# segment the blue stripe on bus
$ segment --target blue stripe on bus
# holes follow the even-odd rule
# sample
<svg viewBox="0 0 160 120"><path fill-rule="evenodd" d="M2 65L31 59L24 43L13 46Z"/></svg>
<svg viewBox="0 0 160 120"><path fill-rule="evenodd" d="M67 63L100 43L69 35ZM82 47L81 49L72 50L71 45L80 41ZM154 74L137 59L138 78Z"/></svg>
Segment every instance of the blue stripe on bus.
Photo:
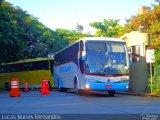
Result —
<svg viewBox="0 0 160 120"><path fill-rule="evenodd" d="M90 82L88 83L86 83L90 85L90 88L88 89L93 90L117 90L115 91L119 90L122 91L120 90L125 91L129 90L128 89L126 86L130 85L129 84L128 82L124 83L110 83L112 82L108 83L97 83L91 82L93 83Z"/></svg>

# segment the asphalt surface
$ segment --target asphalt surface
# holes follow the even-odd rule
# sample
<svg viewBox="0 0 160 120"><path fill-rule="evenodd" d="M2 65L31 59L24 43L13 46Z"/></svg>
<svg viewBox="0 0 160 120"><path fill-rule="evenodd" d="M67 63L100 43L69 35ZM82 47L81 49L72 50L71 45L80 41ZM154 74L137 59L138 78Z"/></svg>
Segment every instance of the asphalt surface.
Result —
<svg viewBox="0 0 160 120"><path fill-rule="evenodd" d="M65 93L61 93L55 90L53 90L50 95L41 95L39 91L32 91L25 93L21 92L21 96L19 97L11 97L9 96L9 92L5 91L0 91L0 111L1 115L6 114L49 114L54 115L52 114L61 115L59 116L62 120L63 115L65 118L71 119L72 118L76 120L77 116L78 115L79 115L79 119L87 120L91 118L98 119L106 118L108 116L112 118L110 119L122 119L124 120L129 118L133 118L134 120L139 119L148 118L152 117L156 120L160 119L160 98L151 98L131 95L117 94L113 97L108 96L106 93L91 93L87 95L81 96L76 95L73 91ZM1 118L2 120L2 115ZM4 118L6 117L5 115Z"/></svg>

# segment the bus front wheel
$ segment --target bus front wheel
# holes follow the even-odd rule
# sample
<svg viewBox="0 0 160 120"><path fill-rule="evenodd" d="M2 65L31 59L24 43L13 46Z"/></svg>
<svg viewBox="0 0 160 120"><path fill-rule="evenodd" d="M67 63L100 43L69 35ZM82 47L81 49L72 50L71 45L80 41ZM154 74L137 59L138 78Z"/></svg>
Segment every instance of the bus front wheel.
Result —
<svg viewBox="0 0 160 120"><path fill-rule="evenodd" d="M76 79L74 82L74 89L76 90L76 94L79 95L83 95L83 91L80 89L78 89L78 84Z"/></svg>
<svg viewBox="0 0 160 120"><path fill-rule="evenodd" d="M52 90L51 84L49 80L48 82L48 86L50 91Z"/></svg>
<svg viewBox="0 0 160 120"><path fill-rule="evenodd" d="M113 90L109 90L108 93L108 95L113 97L114 96L116 92Z"/></svg>
<svg viewBox="0 0 160 120"><path fill-rule="evenodd" d="M10 90L10 86L8 82L6 83L5 84L5 88L8 92Z"/></svg>

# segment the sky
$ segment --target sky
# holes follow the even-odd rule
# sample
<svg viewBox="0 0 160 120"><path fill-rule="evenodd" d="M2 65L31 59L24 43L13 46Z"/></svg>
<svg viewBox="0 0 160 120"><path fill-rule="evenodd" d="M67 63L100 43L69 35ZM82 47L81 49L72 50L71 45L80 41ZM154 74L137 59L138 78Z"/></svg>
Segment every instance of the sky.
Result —
<svg viewBox="0 0 160 120"><path fill-rule="evenodd" d="M38 17L40 22L41 22L46 26L54 30L58 28L68 29L71 30L75 30L76 28L77 23L82 25L84 28L84 32L88 33L89 32L93 33L94 32L94 28L90 27L89 23L96 22L102 22L104 18L105 19L120 19L120 24L123 25L125 24L125 19L129 19L132 16L137 15L138 11L138 7L139 8L143 6L151 6L152 3L155 3L154 0L7 0L5 1L9 2L15 6L19 6L19 7L35 17Z"/></svg>

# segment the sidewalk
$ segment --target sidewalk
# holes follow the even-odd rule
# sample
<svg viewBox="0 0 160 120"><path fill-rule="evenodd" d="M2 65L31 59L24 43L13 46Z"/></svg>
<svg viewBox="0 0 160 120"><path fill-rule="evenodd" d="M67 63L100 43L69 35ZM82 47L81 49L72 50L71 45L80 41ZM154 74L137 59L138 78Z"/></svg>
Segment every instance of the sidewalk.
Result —
<svg viewBox="0 0 160 120"><path fill-rule="evenodd" d="M121 91L117 91L118 95L119 94L132 95L137 96L150 97L160 97L160 94L152 93L139 93L127 92Z"/></svg>

